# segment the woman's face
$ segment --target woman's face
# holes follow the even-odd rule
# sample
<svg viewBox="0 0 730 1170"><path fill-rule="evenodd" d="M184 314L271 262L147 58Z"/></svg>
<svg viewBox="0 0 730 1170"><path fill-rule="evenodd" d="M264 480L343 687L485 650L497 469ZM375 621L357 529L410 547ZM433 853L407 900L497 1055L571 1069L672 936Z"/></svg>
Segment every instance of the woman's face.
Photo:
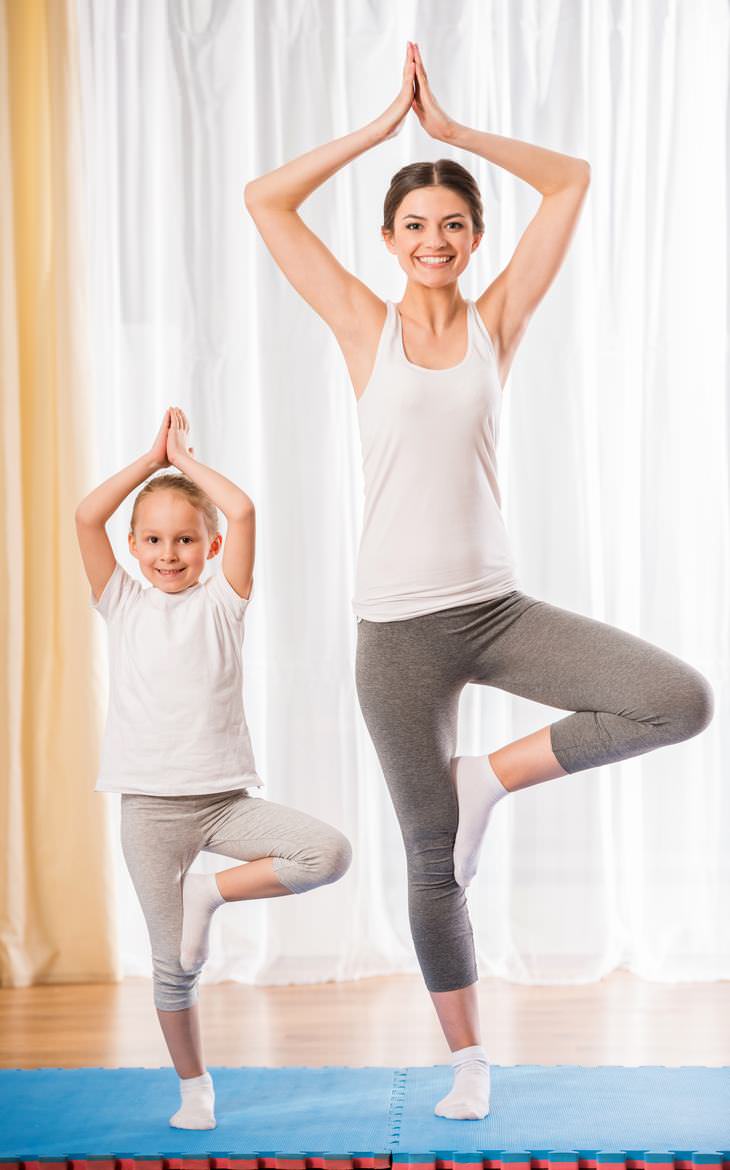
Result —
<svg viewBox="0 0 730 1170"><path fill-rule="evenodd" d="M397 256L400 265L408 278L428 287L439 287L453 283L468 265L471 254L480 244L483 235L474 233L468 203L459 195L444 186L416 188L405 196L395 213L393 234L383 232L383 237L390 252Z"/></svg>
<svg viewBox="0 0 730 1170"><path fill-rule="evenodd" d="M129 534L129 545L132 555L138 559L142 573L154 586L166 593L175 593L183 591L198 580L207 559L216 555L222 542L220 535L211 538L207 531L204 516L181 492L172 490L158 490L144 497L138 505L134 532Z"/></svg>

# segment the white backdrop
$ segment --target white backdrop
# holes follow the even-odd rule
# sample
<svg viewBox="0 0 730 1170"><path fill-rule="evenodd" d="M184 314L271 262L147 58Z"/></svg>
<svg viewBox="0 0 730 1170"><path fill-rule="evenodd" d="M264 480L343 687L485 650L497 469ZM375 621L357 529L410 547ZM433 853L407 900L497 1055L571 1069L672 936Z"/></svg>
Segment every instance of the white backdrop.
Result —
<svg viewBox="0 0 730 1170"><path fill-rule="evenodd" d="M82 42L84 127L96 415L90 426L101 478L133 459L150 444L166 405L177 402L191 415L197 455L243 484L256 501L259 529L255 600L248 613L245 655L247 712L266 795L332 821L353 840L354 866L340 884L297 898L225 908L216 918L207 978L279 983L416 970L406 917L405 868L397 823L357 705L353 679L355 624L349 607L361 513L361 485L354 399L339 350L324 324L291 290L262 245L242 205L245 181L377 116L398 91L406 38L419 41L435 94L458 121L590 159L592 186L566 263L529 327L506 387L500 453L505 514L524 592L629 630L689 660L715 687L717 717L701 737L641 758L553 781L500 803L470 902L482 972L529 983L590 981L620 966L658 980L730 978L728 731L728 420L725 396L727 11L721 0L542 0L393 3L376 0L77 0ZM505 171L428 139L412 114L400 135L360 158L306 201L301 213L346 265L385 298L400 299L405 278L379 238L383 197L391 175L406 162L452 154L473 171L483 190L487 236L462 281L463 295L475 297L506 263L540 199L537 192ZM469 687L462 701L459 752L487 752L563 713L486 688ZM145 926L117 854L125 970L149 972ZM110 525L117 554L126 568L127 505Z"/></svg>

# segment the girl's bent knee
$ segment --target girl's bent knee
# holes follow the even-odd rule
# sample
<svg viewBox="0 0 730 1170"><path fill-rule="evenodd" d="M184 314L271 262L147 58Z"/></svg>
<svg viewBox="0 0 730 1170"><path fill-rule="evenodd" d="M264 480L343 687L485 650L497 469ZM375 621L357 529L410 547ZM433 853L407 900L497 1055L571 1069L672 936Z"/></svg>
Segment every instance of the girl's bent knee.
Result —
<svg viewBox="0 0 730 1170"><path fill-rule="evenodd" d="M352 860L352 848L347 836L338 832L326 854L328 865L328 875L325 880L327 884L332 883L343 877L350 867Z"/></svg>
<svg viewBox="0 0 730 1170"><path fill-rule="evenodd" d="M274 864L275 871L280 881L293 893L302 893L339 880L347 871L352 861L352 850L349 840L337 830L333 830L330 836L317 842L294 858L276 858Z"/></svg>

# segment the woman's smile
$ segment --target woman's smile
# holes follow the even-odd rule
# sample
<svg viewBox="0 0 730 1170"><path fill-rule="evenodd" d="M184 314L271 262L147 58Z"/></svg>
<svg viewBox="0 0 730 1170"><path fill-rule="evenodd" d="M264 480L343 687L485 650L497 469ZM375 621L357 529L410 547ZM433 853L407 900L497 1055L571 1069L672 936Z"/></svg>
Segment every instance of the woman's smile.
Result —
<svg viewBox="0 0 730 1170"><path fill-rule="evenodd" d="M443 266L455 257L452 255L445 256L427 255L422 256L416 256L415 259L427 266Z"/></svg>

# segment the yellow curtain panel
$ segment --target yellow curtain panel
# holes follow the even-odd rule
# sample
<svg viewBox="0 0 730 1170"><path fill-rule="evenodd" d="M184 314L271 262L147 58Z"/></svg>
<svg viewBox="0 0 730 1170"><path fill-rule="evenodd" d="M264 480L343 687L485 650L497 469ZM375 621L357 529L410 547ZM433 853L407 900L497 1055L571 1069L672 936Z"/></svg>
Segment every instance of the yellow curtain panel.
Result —
<svg viewBox="0 0 730 1170"><path fill-rule="evenodd" d="M92 792L100 728L100 678L95 620L75 543L74 508L89 486L92 446L85 302L77 44L73 0L0 0L0 515L2 546L0 649L2 704L0 727L0 978L3 986L114 980L119 977L108 819L103 797Z"/></svg>

